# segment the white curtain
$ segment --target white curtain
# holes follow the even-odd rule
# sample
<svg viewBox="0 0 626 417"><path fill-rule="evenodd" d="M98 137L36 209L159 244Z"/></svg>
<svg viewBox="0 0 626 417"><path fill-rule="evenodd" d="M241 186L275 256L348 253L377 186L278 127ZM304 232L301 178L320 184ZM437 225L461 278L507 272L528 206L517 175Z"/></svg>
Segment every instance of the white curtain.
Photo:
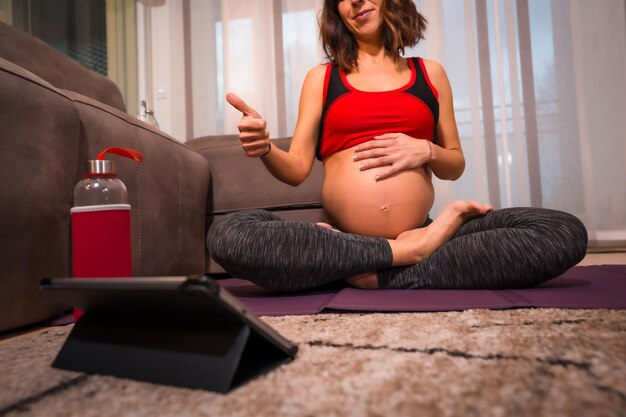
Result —
<svg viewBox="0 0 626 417"><path fill-rule="evenodd" d="M225 0L219 1L191 0L192 48L192 68L194 137L227 133L236 133L236 125L241 115L225 103L224 96L229 91L239 95L267 119L273 137L289 136L295 127L300 89L306 73L310 68L322 62L323 55L318 44L317 12L321 9L322 0Z"/></svg>
<svg viewBox="0 0 626 417"><path fill-rule="evenodd" d="M417 7L429 20L427 39L406 53L437 60L446 68L454 92L456 116L467 163L465 175L456 182L436 181L437 197L433 215L451 199L476 199L499 207L538 206L566 210L580 217L588 227L593 245L621 244L626 242L626 84L626 13L624 0L550 0L416 0ZM322 0L190 0L193 103L193 137L235 132L240 114L228 106L223 97L228 90L239 94L268 120L273 137L290 136L294 129L301 85L307 70L324 61L318 39L317 20Z"/></svg>

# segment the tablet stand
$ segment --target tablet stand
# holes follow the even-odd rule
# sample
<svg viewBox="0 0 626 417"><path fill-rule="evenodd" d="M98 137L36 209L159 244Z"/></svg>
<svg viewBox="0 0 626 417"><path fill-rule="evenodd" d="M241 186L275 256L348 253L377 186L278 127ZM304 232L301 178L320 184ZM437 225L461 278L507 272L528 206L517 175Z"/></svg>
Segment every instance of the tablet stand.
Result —
<svg viewBox="0 0 626 417"><path fill-rule="evenodd" d="M150 314L111 314L111 306L107 306L105 315L96 308L95 313L87 308L72 330L52 365L56 368L82 372L108 375L188 388L215 391L224 393L258 375L264 373L293 358L297 349L280 349L272 330L244 310L220 309L216 318L206 314L195 315L170 313ZM189 304L203 305L210 304L208 297L191 297ZM164 298L163 303L170 299Z"/></svg>

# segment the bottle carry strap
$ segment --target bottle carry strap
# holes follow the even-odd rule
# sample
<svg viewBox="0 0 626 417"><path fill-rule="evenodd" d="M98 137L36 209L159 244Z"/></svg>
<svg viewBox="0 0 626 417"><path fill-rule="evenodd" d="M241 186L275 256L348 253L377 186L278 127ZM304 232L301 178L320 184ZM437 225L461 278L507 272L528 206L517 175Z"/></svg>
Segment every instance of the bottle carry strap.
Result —
<svg viewBox="0 0 626 417"><path fill-rule="evenodd" d="M129 148L113 147L109 147L104 150L97 156L97 160L103 160L106 153L114 154L125 157L125 158L132 159L137 162L141 162L143 158L142 154L138 151Z"/></svg>

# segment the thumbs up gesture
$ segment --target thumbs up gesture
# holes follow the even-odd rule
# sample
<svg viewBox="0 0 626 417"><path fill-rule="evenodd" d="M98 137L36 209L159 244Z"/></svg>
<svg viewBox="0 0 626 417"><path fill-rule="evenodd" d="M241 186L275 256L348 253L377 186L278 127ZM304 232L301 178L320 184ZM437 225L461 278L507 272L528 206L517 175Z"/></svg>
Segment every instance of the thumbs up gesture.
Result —
<svg viewBox="0 0 626 417"><path fill-rule="evenodd" d="M239 137L243 148L247 156L252 157L260 157L266 155L271 149L271 143L269 137L269 132L266 122L257 111L244 102L240 97L232 93L228 93L225 98L234 108L242 112L243 116L238 125L238 129L240 133Z"/></svg>

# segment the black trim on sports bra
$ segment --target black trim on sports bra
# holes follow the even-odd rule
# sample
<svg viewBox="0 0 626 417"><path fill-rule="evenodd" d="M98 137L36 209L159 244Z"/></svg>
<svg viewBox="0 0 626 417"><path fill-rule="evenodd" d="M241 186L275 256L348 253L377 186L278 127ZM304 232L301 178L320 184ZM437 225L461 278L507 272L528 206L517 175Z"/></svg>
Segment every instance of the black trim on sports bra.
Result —
<svg viewBox="0 0 626 417"><path fill-rule="evenodd" d="M322 160L321 151L323 132L325 125L325 118L328 110L332 103L341 96L351 91L344 85L344 84L341 78L339 67L337 64L328 64L332 65L326 92L326 98L323 107L320 123L319 134L316 149L316 156L318 160Z"/></svg>
<svg viewBox="0 0 626 417"><path fill-rule="evenodd" d="M430 109L434 120L434 127L432 143L437 144L438 140L438 135L437 131L439 115L439 103L427 80L418 59L419 58L412 58L416 73L416 79L414 84L408 89L406 91L423 101Z"/></svg>

